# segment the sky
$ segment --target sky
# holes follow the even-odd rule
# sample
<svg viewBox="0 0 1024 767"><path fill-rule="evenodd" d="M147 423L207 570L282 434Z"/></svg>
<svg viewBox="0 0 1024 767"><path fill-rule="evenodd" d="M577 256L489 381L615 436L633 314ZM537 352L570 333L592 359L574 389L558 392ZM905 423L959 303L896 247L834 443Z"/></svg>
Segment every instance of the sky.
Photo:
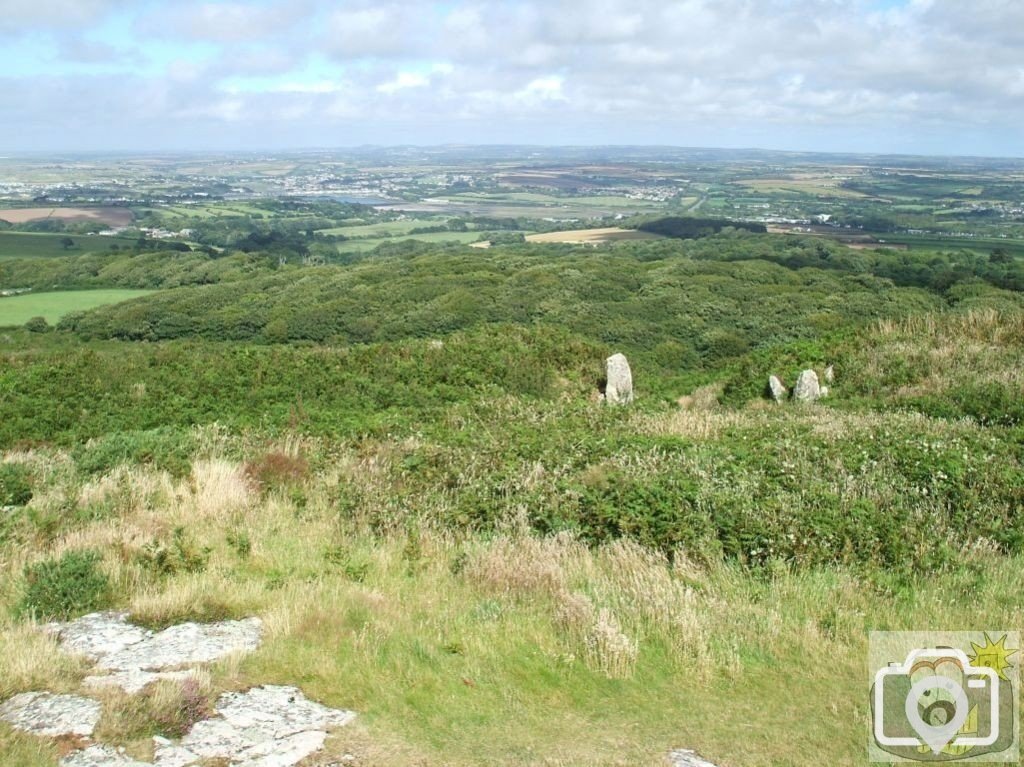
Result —
<svg viewBox="0 0 1024 767"><path fill-rule="evenodd" d="M264 150L410 144L666 145L955 155L1024 156L1024 2L1017 0L255 0L0 0L0 151Z"/></svg>

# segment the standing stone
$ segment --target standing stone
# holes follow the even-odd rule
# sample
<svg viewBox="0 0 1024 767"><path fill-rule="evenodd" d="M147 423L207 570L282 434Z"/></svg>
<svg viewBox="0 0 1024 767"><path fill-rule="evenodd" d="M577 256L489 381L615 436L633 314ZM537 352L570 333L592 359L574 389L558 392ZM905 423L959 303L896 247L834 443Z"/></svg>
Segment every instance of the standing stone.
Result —
<svg viewBox="0 0 1024 767"><path fill-rule="evenodd" d="M787 390L778 377L774 375L771 375L768 380L768 386L770 394L773 400L778 403L783 401L787 394Z"/></svg>
<svg viewBox="0 0 1024 767"><path fill-rule="evenodd" d="M834 370L834 366L830 364L825 368L823 377L826 383L830 384L834 383L835 375Z"/></svg>
<svg viewBox="0 0 1024 767"><path fill-rule="evenodd" d="M795 385L793 392L794 398L799 401L810 402L818 400L821 396L821 391L817 374L814 370L807 369L801 373Z"/></svg>
<svg viewBox="0 0 1024 767"><path fill-rule="evenodd" d="M606 386L605 393L606 401L611 404L630 404L633 400L633 388L631 370L626 357L620 352L606 359Z"/></svg>

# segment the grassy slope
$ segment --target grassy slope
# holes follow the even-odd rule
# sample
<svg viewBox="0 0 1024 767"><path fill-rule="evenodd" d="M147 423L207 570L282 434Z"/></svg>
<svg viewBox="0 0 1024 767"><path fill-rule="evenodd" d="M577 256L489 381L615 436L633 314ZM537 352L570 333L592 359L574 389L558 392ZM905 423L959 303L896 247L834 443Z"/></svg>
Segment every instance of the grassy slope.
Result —
<svg viewBox="0 0 1024 767"><path fill-rule="evenodd" d="M55 323L70 312L83 311L124 301L150 294L152 291L111 289L106 290L68 291L45 293L33 293L0 298L0 327L21 325L34 317L41 316L51 323Z"/></svg>
<svg viewBox="0 0 1024 767"><path fill-rule="evenodd" d="M1019 425L933 411L933 402L953 402L966 377L1024 398L1018 358L1024 327L1021 315L975 314L882 323L836 344L838 381L828 406L774 407L733 394L737 408L718 406L712 391L696 392L685 411L642 400L632 409L610 411L585 401L586 345L553 366L564 381L545 397L516 396L498 380L466 389L466 377L487 355L458 369L437 364L446 354L497 353L501 343L482 336L429 352L426 344L399 345L364 377L378 382L380 403L399 400L423 376L423 392L406 399L403 419L370 434L356 425L328 437L303 436L301 412L293 432L216 427L106 438L65 451L49 447L5 453L5 461L25 468L38 495L2 531L0 604L9 609L21 598L23 565L70 549L99 548L115 588L114 601L153 626L191 618L259 614L267 621L267 642L254 656L214 668L214 688L264 682L297 683L315 698L362 712L358 725L329 742L330 754L355 753L362 764L660 764L669 747L693 747L724 766L863 764L866 631L954 626L1011 627L1021 624L1022 542L977 525L1020 509L1023 465ZM724 562L709 541L685 545L672 564L652 550L612 539L588 548L565 534L537 538L523 526L567 498L599 497L618 486L670 489L673 473L694 483L695 507L717 524L746 515L748 530L780 533L777 542L753 538ZM16 620L0 618L0 698L29 688L73 689L82 672L73 662L40 663L53 649ZM879 546L909 544L910 568L876 560L871 537L852 527L833 541L840 556L823 565L821 537L807 533L821 502L852 503L853 518L872 502L895 526ZM147 735L110 699L104 723L105 736L144 757ZM0 730L0 749L27 764L53 765L52 751ZM54 385L32 377L46 354L18 351L7 384ZM173 529L187 529L179 548L205 562L155 567L146 550L174 548ZM128 375L138 401L163 395L141 364ZM463 395L427 410L421 397L450 377ZM610 510L629 520L629 497L612 496ZM402 358L410 377L379 381ZM959 403L983 415L1003 400ZM93 357L117 359L123 349L95 346ZM119 413L118 396L98 403L101 413ZM792 534L800 545L783 551Z"/></svg>

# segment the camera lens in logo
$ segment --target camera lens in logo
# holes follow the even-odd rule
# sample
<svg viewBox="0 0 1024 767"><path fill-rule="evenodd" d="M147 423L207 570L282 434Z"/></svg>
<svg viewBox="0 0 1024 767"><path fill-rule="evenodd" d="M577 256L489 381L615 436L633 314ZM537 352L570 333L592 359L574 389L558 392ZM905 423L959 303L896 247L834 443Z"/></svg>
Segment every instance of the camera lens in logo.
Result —
<svg viewBox="0 0 1024 767"><path fill-rule="evenodd" d="M924 742L937 754L954 739L966 720L969 713L969 702L962 686L948 677L934 675L925 677L914 683L906 699L905 710L907 721Z"/></svg>

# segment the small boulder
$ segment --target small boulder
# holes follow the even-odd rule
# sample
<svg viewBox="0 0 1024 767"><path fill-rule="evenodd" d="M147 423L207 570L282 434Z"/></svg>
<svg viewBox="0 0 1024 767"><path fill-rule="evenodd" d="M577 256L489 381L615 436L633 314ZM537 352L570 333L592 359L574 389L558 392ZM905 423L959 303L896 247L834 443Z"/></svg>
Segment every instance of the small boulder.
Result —
<svg viewBox="0 0 1024 767"><path fill-rule="evenodd" d="M768 380L768 388L771 398L778 403L783 401L788 393L786 388L778 377L774 375L771 375Z"/></svg>
<svg viewBox="0 0 1024 767"><path fill-rule="evenodd" d="M611 404L630 404L633 400L633 385L630 367L625 355L618 353L606 359L606 379L605 400Z"/></svg>
<svg viewBox="0 0 1024 767"><path fill-rule="evenodd" d="M824 381L829 384L834 383L835 377L834 366L830 364L825 369L823 375Z"/></svg>
<svg viewBox="0 0 1024 767"><path fill-rule="evenodd" d="M804 402L812 402L821 398L821 392L818 377L815 371L808 369L801 373L794 387L793 394L794 399Z"/></svg>
<svg viewBox="0 0 1024 767"><path fill-rule="evenodd" d="M676 749L669 754L668 760L672 767L715 767L715 765L705 760L693 751L686 749Z"/></svg>

